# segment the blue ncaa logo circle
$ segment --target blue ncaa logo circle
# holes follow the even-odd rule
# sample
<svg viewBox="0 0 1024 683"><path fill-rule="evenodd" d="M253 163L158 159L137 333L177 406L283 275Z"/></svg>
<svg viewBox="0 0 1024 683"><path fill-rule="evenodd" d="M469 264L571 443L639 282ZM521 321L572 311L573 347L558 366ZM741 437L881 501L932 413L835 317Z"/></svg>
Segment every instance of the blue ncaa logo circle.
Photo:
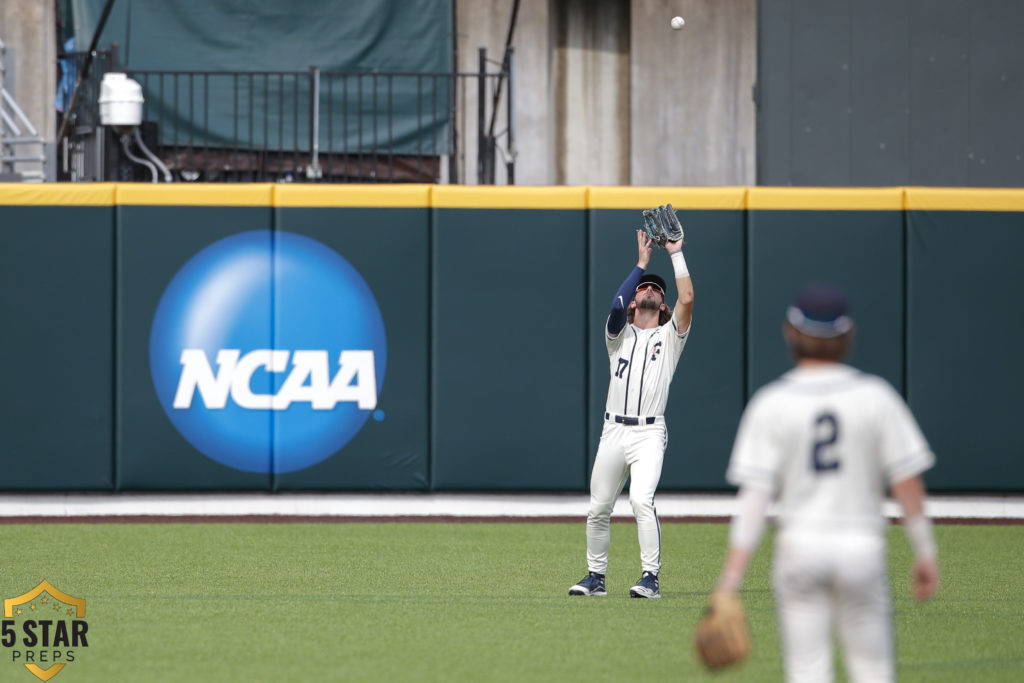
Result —
<svg viewBox="0 0 1024 683"><path fill-rule="evenodd" d="M315 240L291 233L267 230L241 233L210 244L186 263L168 285L157 308L150 335L150 369L158 398L166 414L183 437L209 458L242 471L284 473L307 468L336 453L354 437L374 411L386 368L386 342L383 320L372 291L357 271L338 253Z"/></svg>

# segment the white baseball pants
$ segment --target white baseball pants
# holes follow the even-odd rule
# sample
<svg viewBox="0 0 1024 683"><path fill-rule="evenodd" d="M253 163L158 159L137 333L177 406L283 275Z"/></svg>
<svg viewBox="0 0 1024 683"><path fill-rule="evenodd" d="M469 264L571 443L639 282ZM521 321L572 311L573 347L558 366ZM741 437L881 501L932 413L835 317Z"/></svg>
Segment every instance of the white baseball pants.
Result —
<svg viewBox="0 0 1024 683"><path fill-rule="evenodd" d="M667 443L667 429L661 418L656 424L631 426L605 421L592 472L590 485L591 493L586 530L587 538L587 559L589 571L604 574L607 570L610 539L610 518L614 505L628 478L631 479L629 497L637 525L642 571L660 572L661 530L654 503L654 497L661 475L664 453Z"/></svg>
<svg viewBox="0 0 1024 683"><path fill-rule="evenodd" d="M894 681L894 652L891 601L887 571L885 539L882 535L866 531L853 533L790 532L783 529L776 538L772 574L777 606L786 680L790 683L831 683L833 679L833 634L835 628L845 661L849 680L855 683Z"/></svg>

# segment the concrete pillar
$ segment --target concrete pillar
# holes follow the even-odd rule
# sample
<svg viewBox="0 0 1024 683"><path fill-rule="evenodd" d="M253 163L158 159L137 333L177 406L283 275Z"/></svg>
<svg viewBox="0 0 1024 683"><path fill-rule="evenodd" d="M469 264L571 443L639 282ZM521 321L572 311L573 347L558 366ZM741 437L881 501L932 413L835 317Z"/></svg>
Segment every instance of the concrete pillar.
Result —
<svg viewBox="0 0 1024 683"><path fill-rule="evenodd" d="M756 78L756 0L633 0L631 27L631 73L632 87L631 184L636 185L672 185L695 186L747 185L756 183L756 114L752 91ZM670 27L670 19L677 15L683 16L687 24L678 32Z"/></svg>
<svg viewBox="0 0 1024 683"><path fill-rule="evenodd" d="M505 162L508 154L516 154L516 184L546 185L554 184L550 69L551 65L550 24L548 0L521 0L512 43L515 53L516 85L514 118L516 126L515 149L507 149L507 138L499 138L498 144L501 149L497 155L496 184L506 184ZM498 71L503 55L514 0L456 0L457 72L474 74L478 68L478 49L484 46L492 63L489 71ZM461 183L475 184L477 144L476 131L477 94L474 80L471 88L467 81L460 85L459 101L465 105L466 120L459 120ZM499 116L494 130L499 133L507 129L505 90L499 104Z"/></svg>
<svg viewBox="0 0 1024 683"><path fill-rule="evenodd" d="M716 186L756 183L756 112L751 92L756 78L756 0L522 0L513 42L516 58L516 185L587 184ZM492 59L501 60L513 0L456 0L459 72L476 72L479 46L486 46ZM465 167L471 172L459 181L475 183L476 155L475 128L459 123L464 140ZM467 88L465 103L470 125L475 125L476 90ZM680 32L670 29L669 21L680 14L688 23ZM505 182L500 154L496 183Z"/></svg>
<svg viewBox="0 0 1024 683"><path fill-rule="evenodd" d="M53 0L3 0L0 4L0 36L8 50L8 69L6 75L6 88L14 97L33 125L44 139L53 142L56 130L56 117L54 107L54 99L56 92L56 32Z"/></svg>
<svg viewBox="0 0 1024 683"><path fill-rule="evenodd" d="M555 62L555 145L556 185L628 185L630 181L629 133L630 129L630 87L629 0L607 0L596 3L589 0L562 0L554 4Z"/></svg>
<svg viewBox="0 0 1024 683"><path fill-rule="evenodd" d="M0 37L6 49L4 88L13 98L34 128L37 136L42 137L45 143L52 143L55 137L56 117L54 102L56 87L56 32L53 0L3 0L0 4ZM24 177L42 179L54 177L55 169L52 155L49 169L42 161L18 161L14 169ZM18 156L46 155L46 149L34 144L13 146L14 154ZM20 137L33 137L32 133L19 121Z"/></svg>

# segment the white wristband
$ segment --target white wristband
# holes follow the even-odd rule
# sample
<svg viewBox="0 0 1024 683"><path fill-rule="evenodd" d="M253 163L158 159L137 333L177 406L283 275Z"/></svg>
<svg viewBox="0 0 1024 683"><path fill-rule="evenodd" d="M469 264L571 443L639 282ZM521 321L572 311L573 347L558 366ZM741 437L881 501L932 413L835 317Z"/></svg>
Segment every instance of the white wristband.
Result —
<svg viewBox="0 0 1024 683"><path fill-rule="evenodd" d="M670 253L670 256L674 271L675 279L690 277L690 276L685 259L681 250Z"/></svg>
<svg viewBox="0 0 1024 683"><path fill-rule="evenodd" d="M926 516L921 515L916 517L905 519L904 524L904 531L913 550L916 558L935 558L938 553L931 522Z"/></svg>

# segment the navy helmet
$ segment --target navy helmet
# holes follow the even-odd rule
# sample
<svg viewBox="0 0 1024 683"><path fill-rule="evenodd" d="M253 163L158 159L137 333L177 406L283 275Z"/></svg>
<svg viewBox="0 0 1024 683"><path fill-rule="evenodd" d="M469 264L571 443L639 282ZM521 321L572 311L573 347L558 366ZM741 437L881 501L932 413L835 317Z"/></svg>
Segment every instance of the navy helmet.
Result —
<svg viewBox="0 0 1024 683"><path fill-rule="evenodd" d="M665 280L656 274L652 273L645 273L640 279L636 291L639 291L640 288L648 284L654 284L660 291L664 300L666 293L666 284Z"/></svg>
<svg viewBox="0 0 1024 683"><path fill-rule="evenodd" d="M853 328L853 321L848 312L848 304L846 296L841 289L827 284L809 284L799 290L792 305L787 308L786 318L791 325L799 331L807 335L818 338L835 338L847 333Z"/></svg>

